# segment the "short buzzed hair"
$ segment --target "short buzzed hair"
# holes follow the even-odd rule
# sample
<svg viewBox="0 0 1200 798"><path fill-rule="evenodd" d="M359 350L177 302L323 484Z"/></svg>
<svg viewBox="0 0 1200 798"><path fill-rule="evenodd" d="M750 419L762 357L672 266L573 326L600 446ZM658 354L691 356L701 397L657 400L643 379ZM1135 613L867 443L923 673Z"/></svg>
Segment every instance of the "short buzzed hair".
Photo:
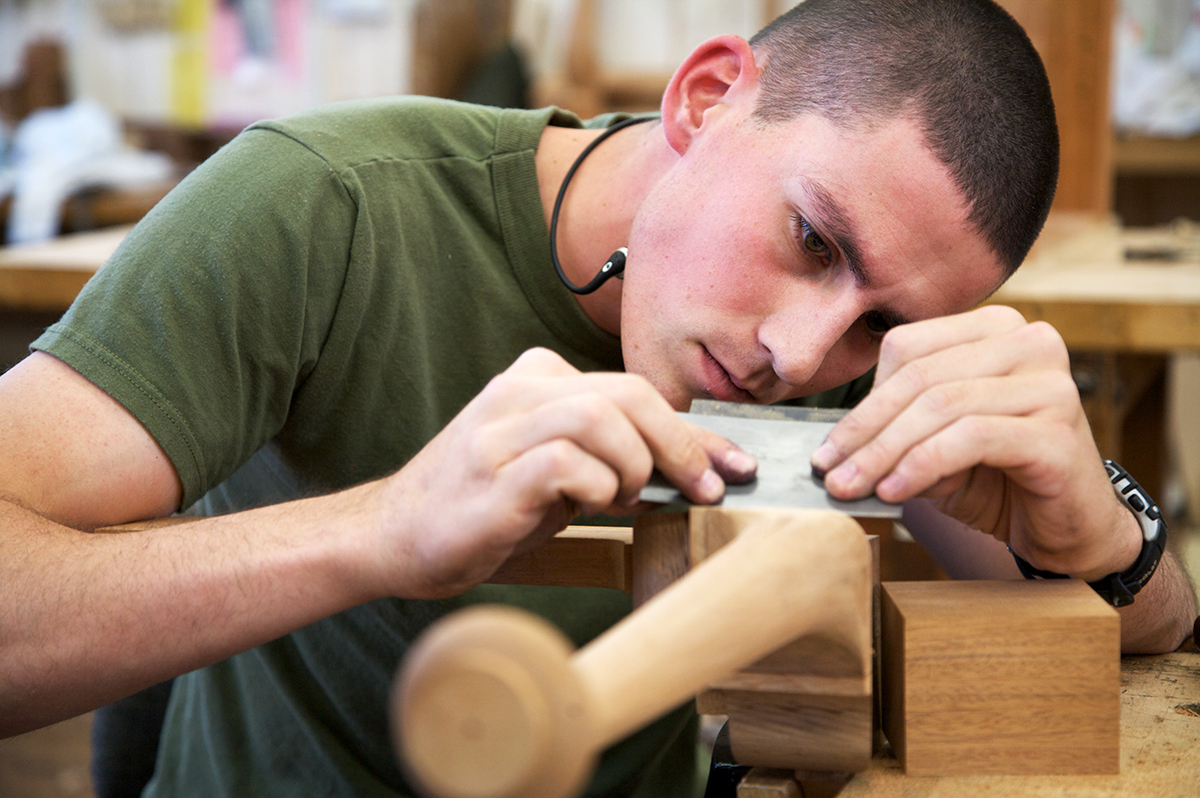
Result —
<svg viewBox="0 0 1200 798"><path fill-rule="evenodd" d="M750 44L766 58L755 117L766 123L788 121L805 114L816 114L843 128L867 127L898 116L912 117L923 129L928 147L949 170L970 208L969 219L1011 274L1023 260L1040 231L1053 199L1058 173L1059 142L1049 84L1041 60L1022 28L1009 14L989 0L806 0L760 31Z"/></svg>

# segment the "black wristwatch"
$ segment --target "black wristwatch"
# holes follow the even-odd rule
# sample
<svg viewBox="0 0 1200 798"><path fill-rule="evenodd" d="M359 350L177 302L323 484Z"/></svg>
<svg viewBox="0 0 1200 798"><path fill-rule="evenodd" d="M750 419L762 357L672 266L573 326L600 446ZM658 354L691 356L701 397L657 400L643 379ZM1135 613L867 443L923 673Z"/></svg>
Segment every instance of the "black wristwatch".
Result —
<svg viewBox="0 0 1200 798"><path fill-rule="evenodd" d="M1166 545L1167 527L1160 510L1146 492L1122 467L1110 460L1104 460L1104 467L1119 499L1136 517L1142 530L1143 542L1141 553L1135 563L1123 572L1117 572L1088 583L1103 599L1115 607L1122 607L1134 603L1134 597L1153 575L1160 561ZM1035 568L1009 548L1021 572L1027 579L1042 578L1069 578L1068 576Z"/></svg>

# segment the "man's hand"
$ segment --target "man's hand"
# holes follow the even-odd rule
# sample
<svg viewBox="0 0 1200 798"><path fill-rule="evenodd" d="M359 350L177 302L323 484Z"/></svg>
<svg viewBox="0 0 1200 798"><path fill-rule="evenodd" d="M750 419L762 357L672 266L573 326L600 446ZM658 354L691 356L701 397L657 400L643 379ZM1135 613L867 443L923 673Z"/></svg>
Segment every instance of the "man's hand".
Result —
<svg viewBox="0 0 1200 798"><path fill-rule="evenodd" d="M395 510L381 525L385 535L402 529L402 545L385 565L393 584L398 574L407 597L454 595L484 580L509 556L539 543L563 529L576 514L604 512L627 514L637 509L637 497L655 466L692 500L707 504L722 498L725 479L744 480L754 474L754 459L718 436L685 423L644 378L623 374L582 374L557 355L546 350L530 350L500 375L406 466L382 484L384 506Z"/></svg>
<svg viewBox="0 0 1200 798"><path fill-rule="evenodd" d="M1141 552L1142 538L1137 520L1117 499L1102 464L1072 379L1066 347L1054 328L1044 323L1029 324L1011 308L989 306L964 314L905 325L885 337L872 393L839 423L813 457L814 471L825 473L825 486L835 497L847 499L875 493L884 500L898 502L924 495L945 515L997 538L1038 568L1091 581L1128 568ZM1196 602L1183 570L1168 553L1133 605L1121 608L1123 652L1141 653L1171 651L1186 638ZM974 543L964 549L983 550Z"/></svg>
<svg viewBox="0 0 1200 798"><path fill-rule="evenodd" d="M901 502L918 495L930 497L943 512L1004 542L1037 567L1092 580L1130 566L1141 549L1141 537L1135 518L1116 499L1095 445L1070 372L1066 348L1056 331L1045 323L1029 324L1011 308L989 306L964 314L905 325L885 337L873 392L834 429L827 441L814 455L814 466L827 472L824 482L832 494L844 499L876 492L883 500Z"/></svg>

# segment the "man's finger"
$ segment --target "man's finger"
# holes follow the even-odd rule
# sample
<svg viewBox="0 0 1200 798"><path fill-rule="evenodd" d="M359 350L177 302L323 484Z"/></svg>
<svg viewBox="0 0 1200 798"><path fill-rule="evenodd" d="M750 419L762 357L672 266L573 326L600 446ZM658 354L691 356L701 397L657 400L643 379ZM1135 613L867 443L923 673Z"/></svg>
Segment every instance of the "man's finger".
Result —
<svg viewBox="0 0 1200 798"><path fill-rule="evenodd" d="M497 468L517 458L527 451L559 438L568 440L605 464L617 475L619 486L615 501L620 503L634 500L653 471L653 459L649 448L637 430L616 404L596 392L561 397L541 405L533 411L505 417L486 426L472 441L473 453L484 468Z"/></svg>
<svg viewBox="0 0 1200 798"><path fill-rule="evenodd" d="M875 486L875 491L882 500L900 502L926 492L943 480L979 465L1002 470L1025 488L1050 497L1061 488L1060 480L1053 479L1051 475L1070 466L1062 460L1072 456L1069 434L1064 426L1035 417L968 416L914 446L904 455L888 475Z"/></svg>
<svg viewBox="0 0 1200 798"><path fill-rule="evenodd" d="M757 460L731 441L714 432L689 424L689 426L720 476L727 482L736 483L743 483L752 479L757 471Z"/></svg>
<svg viewBox="0 0 1200 798"><path fill-rule="evenodd" d="M592 514L601 512L612 504L619 486L616 472L608 465L567 439L557 438L529 449L497 471L496 488L516 506L516 511L540 518L547 508L565 499L576 502L583 514Z"/></svg>
<svg viewBox="0 0 1200 798"><path fill-rule="evenodd" d="M554 379L534 380L522 385L522 402L535 407L556 398L587 392L594 392L612 401L629 420L649 448L655 466L692 501L710 503L719 500L724 492L724 482L712 463L693 426L685 422L649 382L638 376L626 374L584 374L572 379ZM742 472L745 465L726 447L713 443L714 448L721 451L723 467L732 459L731 472Z"/></svg>
<svg viewBox="0 0 1200 798"><path fill-rule="evenodd" d="M923 393L907 406L882 430L835 468L825 474L825 486L832 494L842 497L869 495L878 481L888 474L912 447L946 429L961 419L971 416L1024 416L1070 406L1076 395L1076 387L1069 374L1058 372L1044 372L1037 374L1020 374L1007 377L993 377L938 384Z"/></svg>
<svg viewBox="0 0 1200 798"><path fill-rule="evenodd" d="M878 384L862 402L842 419L814 454L811 464L818 473L826 474L878 435L924 393L947 383L1046 371L1070 374L1060 339L1049 325L1024 325L1001 336L950 346L906 364L884 382Z"/></svg>
<svg viewBox="0 0 1200 798"><path fill-rule="evenodd" d="M875 385L882 384L904 365L949 347L971 343L1011 332L1026 325L1025 319L1014 309L1004 306L986 306L969 312L931 319L897 327L887 334L881 346L880 359L876 370Z"/></svg>

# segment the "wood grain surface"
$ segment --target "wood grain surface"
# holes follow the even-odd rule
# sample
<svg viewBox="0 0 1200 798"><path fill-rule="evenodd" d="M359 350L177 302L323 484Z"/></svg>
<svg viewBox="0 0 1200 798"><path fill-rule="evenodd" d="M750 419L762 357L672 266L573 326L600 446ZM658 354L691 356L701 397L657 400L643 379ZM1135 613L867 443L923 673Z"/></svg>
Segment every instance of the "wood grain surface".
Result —
<svg viewBox="0 0 1200 798"><path fill-rule="evenodd" d="M1120 686L1121 750L1119 775L1027 775L915 777L906 775L897 759L886 753L875 758L870 769L854 775L847 786L838 793L839 798L961 798L967 796L982 798L1149 798L1195 798L1200 780L1200 652L1191 640L1181 650L1169 654L1122 658Z"/></svg>
<svg viewBox="0 0 1200 798"><path fill-rule="evenodd" d="M1119 765L1119 615L1086 584L1073 580L886 583L882 585L884 729L896 756L909 775L1072 774L1117 773Z"/></svg>

